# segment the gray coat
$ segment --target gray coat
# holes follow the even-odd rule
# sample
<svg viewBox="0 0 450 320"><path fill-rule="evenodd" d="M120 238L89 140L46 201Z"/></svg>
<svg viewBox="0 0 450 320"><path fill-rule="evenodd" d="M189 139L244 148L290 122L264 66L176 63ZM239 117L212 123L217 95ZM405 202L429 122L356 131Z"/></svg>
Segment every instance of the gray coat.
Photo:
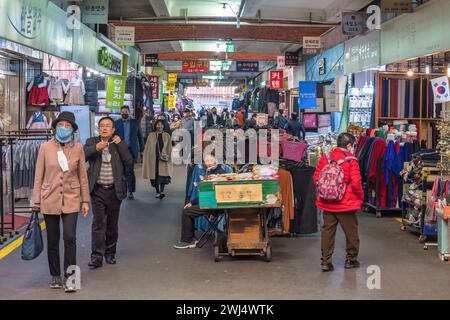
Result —
<svg viewBox="0 0 450 320"><path fill-rule="evenodd" d="M119 200L125 199L127 190L125 177L124 176L124 166L128 166L133 164L133 158L129 150L128 146L124 141L119 144L111 143L109 146L109 151L111 155L111 159L113 172L116 195ZM96 149L96 144L101 141L99 137L96 137L87 139L84 149L86 161L89 161L88 177L89 181L89 191L92 193L99 176L102 162L102 152L98 152Z"/></svg>

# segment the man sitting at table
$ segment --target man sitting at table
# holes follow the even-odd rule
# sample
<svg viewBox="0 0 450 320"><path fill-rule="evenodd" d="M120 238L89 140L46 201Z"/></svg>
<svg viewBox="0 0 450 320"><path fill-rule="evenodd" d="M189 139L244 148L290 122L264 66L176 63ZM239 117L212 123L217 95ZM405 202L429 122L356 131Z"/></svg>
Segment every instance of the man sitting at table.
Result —
<svg viewBox="0 0 450 320"><path fill-rule="evenodd" d="M206 215L210 216L211 215L216 216L224 212L221 210L210 210L200 209L199 204L198 191L199 185L196 184L194 192L196 196L185 205L182 214L182 219L181 240L178 244L174 245L174 249L184 249L195 248L198 242L195 237L194 226L195 218ZM205 176L228 173L232 172L231 168L225 165L217 164L217 159L212 155L207 155L204 160L206 168Z"/></svg>

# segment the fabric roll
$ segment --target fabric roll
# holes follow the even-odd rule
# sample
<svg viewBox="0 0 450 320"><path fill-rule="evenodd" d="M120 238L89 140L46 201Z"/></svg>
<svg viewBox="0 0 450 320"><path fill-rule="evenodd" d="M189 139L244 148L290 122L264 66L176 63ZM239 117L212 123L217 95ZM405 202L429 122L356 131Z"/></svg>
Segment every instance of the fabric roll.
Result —
<svg viewBox="0 0 450 320"><path fill-rule="evenodd" d="M410 81L406 80L408 81L405 81L405 89L404 98L405 102L404 103L404 117L407 118L409 117L409 113L410 105L409 107L410 101Z"/></svg>

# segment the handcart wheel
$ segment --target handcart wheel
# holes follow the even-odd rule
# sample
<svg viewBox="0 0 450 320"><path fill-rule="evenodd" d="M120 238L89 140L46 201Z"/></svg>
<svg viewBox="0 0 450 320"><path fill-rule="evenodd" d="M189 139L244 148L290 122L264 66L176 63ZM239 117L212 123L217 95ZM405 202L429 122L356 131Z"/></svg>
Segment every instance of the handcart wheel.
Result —
<svg viewBox="0 0 450 320"><path fill-rule="evenodd" d="M269 244L266 249L265 261L267 262L271 262L271 247Z"/></svg>
<svg viewBox="0 0 450 320"><path fill-rule="evenodd" d="M420 235L419 238L419 242L425 242L427 238L425 235Z"/></svg>
<svg viewBox="0 0 450 320"><path fill-rule="evenodd" d="M380 211L377 211L376 214L376 218L382 218L382 216Z"/></svg>
<svg viewBox="0 0 450 320"><path fill-rule="evenodd" d="M220 261L219 246L214 246L214 260L215 262L219 262Z"/></svg>
<svg viewBox="0 0 450 320"><path fill-rule="evenodd" d="M448 262L449 261L449 257L447 256L445 256L444 259L444 261Z"/></svg>
<svg viewBox="0 0 450 320"><path fill-rule="evenodd" d="M423 249L426 250L428 250L428 246L424 245Z"/></svg>

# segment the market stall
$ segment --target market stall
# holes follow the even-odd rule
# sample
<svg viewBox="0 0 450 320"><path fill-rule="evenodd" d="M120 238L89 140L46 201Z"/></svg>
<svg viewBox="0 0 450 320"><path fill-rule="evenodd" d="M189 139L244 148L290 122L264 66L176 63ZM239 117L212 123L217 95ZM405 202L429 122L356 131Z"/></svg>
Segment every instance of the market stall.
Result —
<svg viewBox="0 0 450 320"><path fill-rule="evenodd" d="M265 261L271 261L271 249L268 231L267 216L269 208L276 208L281 206L281 199L280 190L276 168L269 166L256 166L252 173L212 175L200 183L200 208L205 209L223 209L227 217L227 241L225 250L221 251L218 243L214 243L214 252L215 262L219 261L221 256L254 255L265 257Z"/></svg>

